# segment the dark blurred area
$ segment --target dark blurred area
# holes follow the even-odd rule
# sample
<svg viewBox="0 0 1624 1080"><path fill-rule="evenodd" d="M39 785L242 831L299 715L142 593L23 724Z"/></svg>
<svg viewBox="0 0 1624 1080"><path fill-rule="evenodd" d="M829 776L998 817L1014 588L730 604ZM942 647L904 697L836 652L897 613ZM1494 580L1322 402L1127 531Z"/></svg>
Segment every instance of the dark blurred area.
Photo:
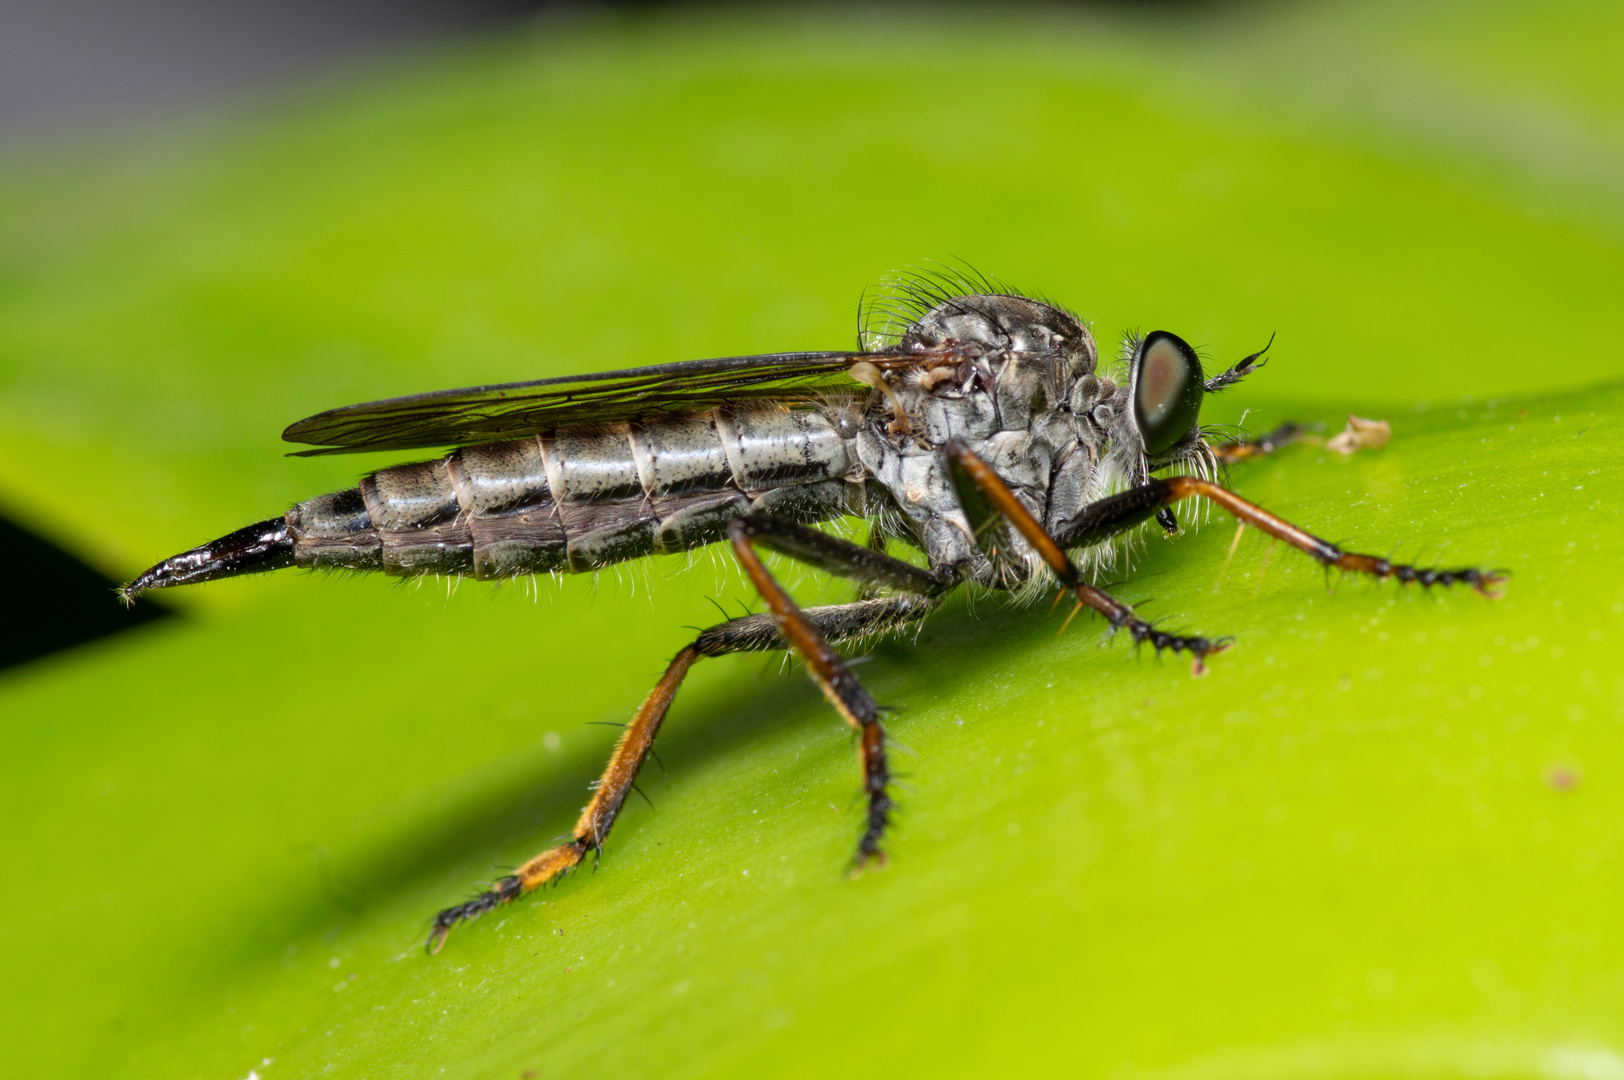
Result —
<svg viewBox="0 0 1624 1080"><path fill-rule="evenodd" d="M170 610L157 603L144 603L126 611L114 595L115 584L65 551L0 517L0 557L10 566L27 570L13 575L8 583L6 614L0 634L0 670L93 641L167 617Z"/></svg>
<svg viewBox="0 0 1624 1080"><path fill-rule="evenodd" d="M394 49L514 19L553 5L537 0L181 0L0 0L0 140L127 122L180 107L234 97Z"/></svg>
<svg viewBox="0 0 1624 1080"><path fill-rule="evenodd" d="M0 141L131 122L171 110L237 98L359 60L455 34L488 28L548 9L654 6L637 0L379 0L214 0L0 0ZM1182 0L1137 0L1143 6L1175 6Z"/></svg>

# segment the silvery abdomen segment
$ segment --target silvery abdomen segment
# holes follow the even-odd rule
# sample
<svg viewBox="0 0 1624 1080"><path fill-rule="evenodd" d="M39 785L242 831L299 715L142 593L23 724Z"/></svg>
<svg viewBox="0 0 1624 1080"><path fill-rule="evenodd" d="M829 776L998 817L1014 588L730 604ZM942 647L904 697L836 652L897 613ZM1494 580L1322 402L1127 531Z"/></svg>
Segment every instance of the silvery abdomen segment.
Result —
<svg viewBox="0 0 1624 1080"><path fill-rule="evenodd" d="M551 571L588 571L640 556L689 550L724 538L729 520L751 509L810 522L863 511L860 481L847 482L860 469L847 443L860 421L857 404L799 411L763 403L701 414L669 415L593 428L566 428L518 441L464 447L439 460L388 467L364 479L358 488L307 500L286 515L297 563L316 568L381 569L395 574L453 573L492 578Z"/></svg>

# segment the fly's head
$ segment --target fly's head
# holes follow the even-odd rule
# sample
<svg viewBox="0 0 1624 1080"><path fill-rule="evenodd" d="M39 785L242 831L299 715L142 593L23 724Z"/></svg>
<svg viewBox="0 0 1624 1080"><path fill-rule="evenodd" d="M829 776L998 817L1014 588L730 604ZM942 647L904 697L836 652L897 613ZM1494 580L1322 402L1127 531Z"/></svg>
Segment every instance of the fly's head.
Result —
<svg viewBox="0 0 1624 1080"><path fill-rule="evenodd" d="M1260 364L1261 350L1221 374L1206 379L1194 350L1180 336L1164 331L1130 336L1124 347L1125 377L1107 378L1099 373L1097 347L1089 328L1077 315L1057 305L1024 295L978 272L942 270L896 276L863 305L859 344L865 350L929 354L916 368L857 376L877 386L876 408L895 416L889 431L935 444L943 437L982 438L998 431L1020 431L1058 422L1074 433L1092 459L1102 464L1098 480L1110 489L1142 481L1155 469L1172 466L1206 472L1215 462L1198 425L1203 396L1233 384Z"/></svg>
<svg viewBox="0 0 1624 1080"><path fill-rule="evenodd" d="M1092 403L1079 401L1104 446L1110 479L1130 484L1142 482L1154 471L1167 467L1207 475L1216 470L1216 461L1201 432L1200 412L1206 394L1227 388L1261 365L1266 346L1217 376L1206 377L1195 350L1180 336L1160 330L1143 335L1130 334L1124 343L1123 358L1127 368L1123 386L1100 380Z"/></svg>
<svg viewBox="0 0 1624 1080"><path fill-rule="evenodd" d="M1166 331L1154 331L1141 338L1129 338L1126 349L1128 365L1127 400L1123 414L1124 428L1119 438L1134 445L1149 470L1194 456L1200 443L1199 420L1205 389L1201 363L1193 348L1179 336Z"/></svg>

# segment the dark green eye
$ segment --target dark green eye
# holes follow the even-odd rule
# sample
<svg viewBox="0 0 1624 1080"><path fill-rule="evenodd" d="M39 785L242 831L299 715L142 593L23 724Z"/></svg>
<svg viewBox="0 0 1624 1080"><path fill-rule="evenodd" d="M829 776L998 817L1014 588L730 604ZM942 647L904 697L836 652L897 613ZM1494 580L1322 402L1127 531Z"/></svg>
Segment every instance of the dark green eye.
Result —
<svg viewBox="0 0 1624 1080"><path fill-rule="evenodd" d="M1195 352L1184 340L1169 332L1155 331L1146 336L1134 354L1130 375L1130 391L1135 422L1143 441L1146 454L1153 457L1174 446L1197 424L1204 391L1202 370Z"/></svg>

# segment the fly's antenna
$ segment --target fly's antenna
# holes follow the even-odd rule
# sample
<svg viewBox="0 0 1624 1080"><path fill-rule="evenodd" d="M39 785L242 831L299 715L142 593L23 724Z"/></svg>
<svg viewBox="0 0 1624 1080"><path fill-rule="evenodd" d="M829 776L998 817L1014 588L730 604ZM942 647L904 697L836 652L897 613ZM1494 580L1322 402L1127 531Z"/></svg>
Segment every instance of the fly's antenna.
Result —
<svg viewBox="0 0 1624 1080"><path fill-rule="evenodd" d="M1272 332L1269 341L1262 349L1246 357L1227 370L1205 381L1204 390L1208 393L1220 392L1238 383L1245 377L1265 365L1267 361L1264 357L1276 337Z"/></svg>

